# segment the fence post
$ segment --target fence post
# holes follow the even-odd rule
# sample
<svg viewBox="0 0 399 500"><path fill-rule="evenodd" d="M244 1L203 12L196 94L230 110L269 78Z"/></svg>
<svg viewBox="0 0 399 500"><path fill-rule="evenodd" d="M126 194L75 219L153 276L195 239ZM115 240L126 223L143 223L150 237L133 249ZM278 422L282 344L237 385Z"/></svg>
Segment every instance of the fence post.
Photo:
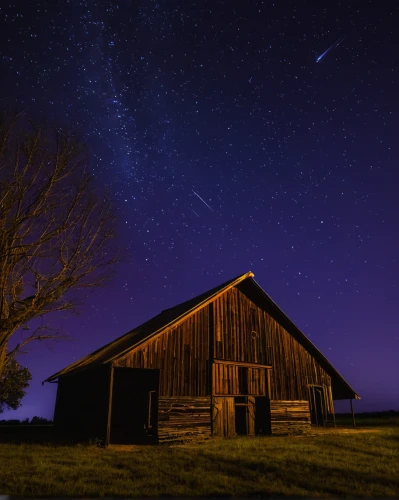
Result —
<svg viewBox="0 0 399 500"><path fill-rule="evenodd" d="M356 428L355 417L353 408L352 397L350 400L351 413L352 415L353 427Z"/></svg>

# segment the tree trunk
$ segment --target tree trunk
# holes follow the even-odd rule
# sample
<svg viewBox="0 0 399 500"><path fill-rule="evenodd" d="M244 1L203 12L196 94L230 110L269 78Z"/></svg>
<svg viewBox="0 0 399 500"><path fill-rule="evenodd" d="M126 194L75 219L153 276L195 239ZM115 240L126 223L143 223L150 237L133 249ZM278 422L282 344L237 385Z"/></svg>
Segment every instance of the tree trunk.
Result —
<svg viewBox="0 0 399 500"><path fill-rule="evenodd" d="M5 366L6 361L7 349L7 342L5 341L0 343L0 380Z"/></svg>
<svg viewBox="0 0 399 500"><path fill-rule="evenodd" d="M3 320L8 317L8 305L6 301L2 292L4 288L5 288L1 282L2 288L0 291L0 379L1 377L5 366L7 350L8 342L8 337L3 328Z"/></svg>

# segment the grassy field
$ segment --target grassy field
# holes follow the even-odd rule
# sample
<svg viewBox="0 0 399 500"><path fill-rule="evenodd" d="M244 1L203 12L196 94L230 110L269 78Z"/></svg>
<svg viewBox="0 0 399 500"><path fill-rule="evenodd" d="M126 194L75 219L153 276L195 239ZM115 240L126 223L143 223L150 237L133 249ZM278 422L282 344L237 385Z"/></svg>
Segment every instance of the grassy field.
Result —
<svg viewBox="0 0 399 500"><path fill-rule="evenodd" d="M183 496L252 496L256 495L269 496L293 495L298 496L367 496L378 497L399 496L399 425L363 426L357 429L343 428L314 430L310 436L264 437L244 437L222 440L213 440L197 445L114 447L103 449L92 446L50 446L30 444L0 444L0 494L24 496L158 496L162 495Z"/></svg>
<svg viewBox="0 0 399 500"><path fill-rule="evenodd" d="M355 415L355 419L356 427L361 428L365 427L386 426L399 426L399 412L395 411L375 413L360 413ZM351 414L336 414L336 420L337 426L352 426L353 423Z"/></svg>

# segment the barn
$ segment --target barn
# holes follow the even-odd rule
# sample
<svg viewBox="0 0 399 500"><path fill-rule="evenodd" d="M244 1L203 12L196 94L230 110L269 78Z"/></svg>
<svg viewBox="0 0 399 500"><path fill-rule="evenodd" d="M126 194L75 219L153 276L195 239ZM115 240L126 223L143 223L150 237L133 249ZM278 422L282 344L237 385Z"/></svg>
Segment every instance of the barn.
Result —
<svg viewBox="0 0 399 500"><path fill-rule="evenodd" d="M361 399L323 355L283 312L256 282L252 273L248 272L181 304L166 310L136 328L46 379L47 382L58 382L54 419L55 428L61 432L84 439L100 438L107 444L154 443L209 436L226 436L286 433L305 429L312 425L335 424L334 399Z"/></svg>

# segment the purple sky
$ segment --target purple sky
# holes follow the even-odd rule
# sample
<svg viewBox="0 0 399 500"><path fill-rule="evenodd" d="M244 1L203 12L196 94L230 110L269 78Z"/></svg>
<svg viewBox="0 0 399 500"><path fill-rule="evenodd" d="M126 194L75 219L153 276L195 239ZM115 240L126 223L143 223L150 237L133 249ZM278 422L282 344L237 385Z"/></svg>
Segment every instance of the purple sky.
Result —
<svg viewBox="0 0 399 500"><path fill-rule="evenodd" d="M76 340L56 345L53 353L42 344L32 345L31 352L18 359L32 371L33 381L21 409L3 414L0 418L52 417L57 386L40 382L60 369L129 330L163 310L251 269L260 285L333 364L363 399L355 404L356 411L399 409L398 329L399 277L398 125L399 35L397 28L398 7L392 2L312 2L304 8L300 2L140 0L136 2L46 0L39 2L9 2L0 8L0 106L17 105L31 116L74 125L85 134L91 155L91 167L100 185L110 184L119 218L119 243L131 252L131 258L118 267L118 275L107 289L96 292L85 301L79 317L58 315L50 320ZM335 405L337 410L349 410L349 403Z"/></svg>

